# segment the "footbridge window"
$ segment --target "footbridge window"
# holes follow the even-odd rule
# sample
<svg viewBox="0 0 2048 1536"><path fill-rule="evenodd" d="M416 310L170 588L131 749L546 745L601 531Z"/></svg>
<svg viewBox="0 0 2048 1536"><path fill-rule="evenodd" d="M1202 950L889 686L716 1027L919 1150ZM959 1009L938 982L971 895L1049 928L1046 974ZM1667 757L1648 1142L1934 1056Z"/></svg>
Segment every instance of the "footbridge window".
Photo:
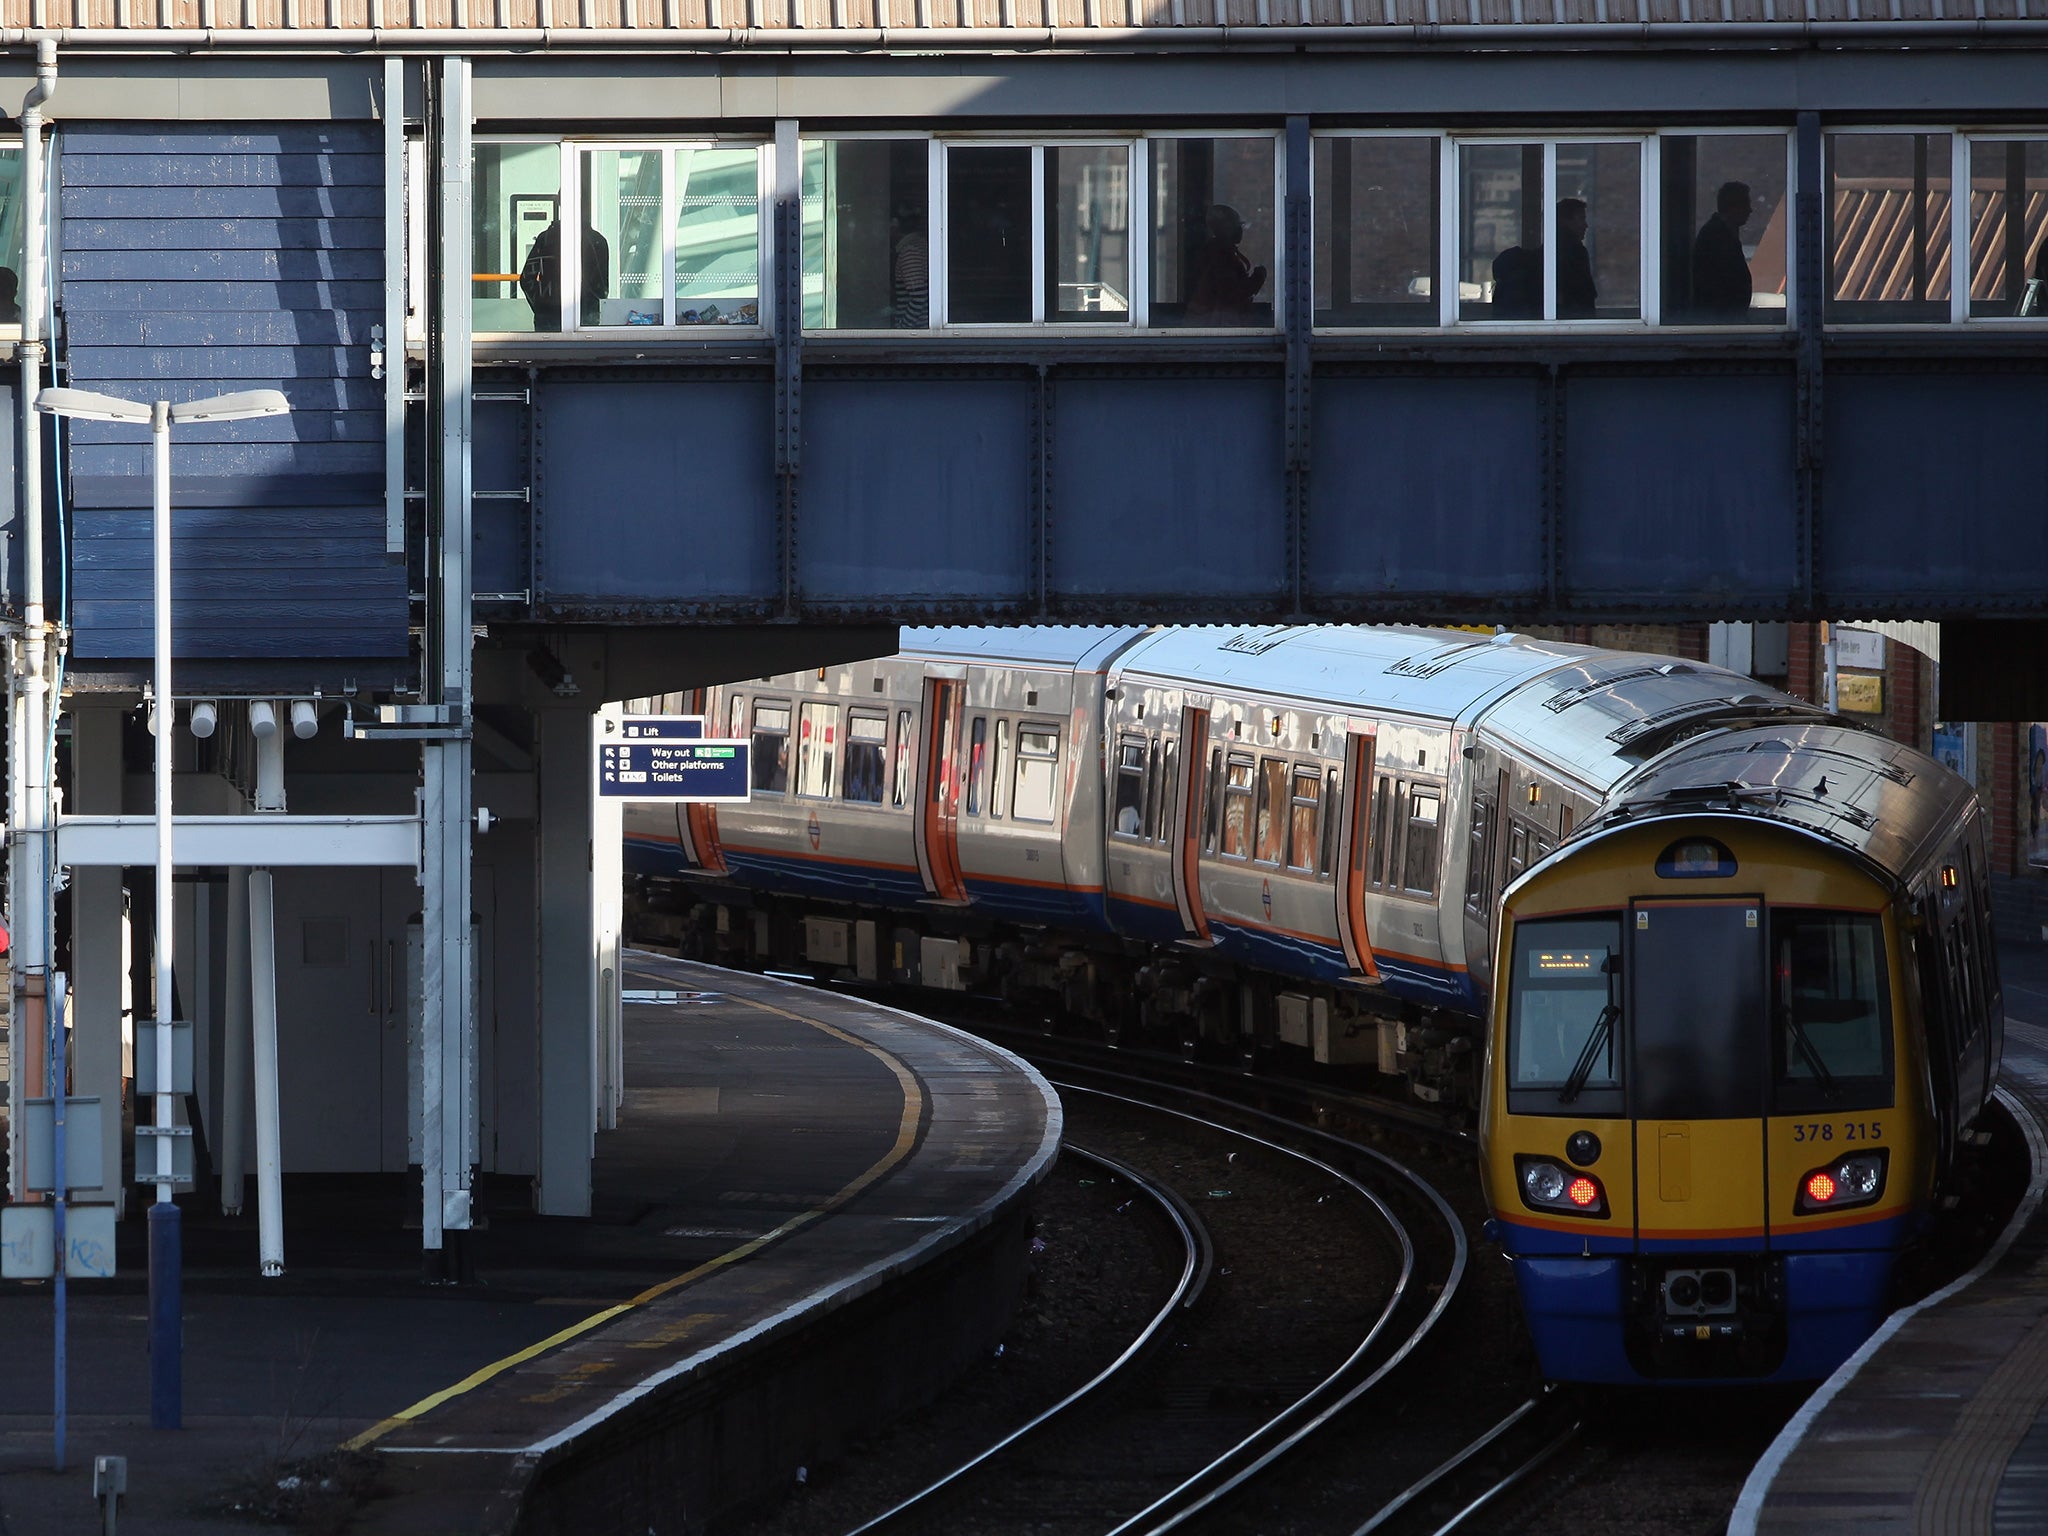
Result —
<svg viewBox="0 0 2048 1536"><path fill-rule="evenodd" d="M1465 322L1636 321L1644 317L1643 146L1641 140L1546 140L1508 143L1477 141L1460 145L1457 205L1459 222L1458 317Z"/></svg>
<svg viewBox="0 0 2048 1536"><path fill-rule="evenodd" d="M1977 138L1968 142L1970 195L1967 211L1967 237L1970 267L1967 317L1974 319L2017 318L2048 322L2048 139Z"/></svg>
<svg viewBox="0 0 2048 1536"><path fill-rule="evenodd" d="M633 328L685 332L761 325L765 145L757 141L630 144L508 140L479 142L474 149L473 290L477 333L574 333Z"/></svg>
<svg viewBox="0 0 2048 1536"><path fill-rule="evenodd" d="M1826 317L1832 323L1944 323L1951 318L1953 139L1947 132L1832 132L1827 138L1829 284Z"/></svg>
<svg viewBox="0 0 2048 1536"><path fill-rule="evenodd" d="M1665 134L1658 139L1660 192L1661 316L1665 323L1683 325L1784 325L1789 318L1791 140L1784 134L1744 132Z"/></svg>
<svg viewBox="0 0 2048 1536"><path fill-rule="evenodd" d="M1360 135L1319 136L1314 145L1314 323L1319 327L1432 326L1438 324L1441 210L1441 140L1433 136Z"/></svg>

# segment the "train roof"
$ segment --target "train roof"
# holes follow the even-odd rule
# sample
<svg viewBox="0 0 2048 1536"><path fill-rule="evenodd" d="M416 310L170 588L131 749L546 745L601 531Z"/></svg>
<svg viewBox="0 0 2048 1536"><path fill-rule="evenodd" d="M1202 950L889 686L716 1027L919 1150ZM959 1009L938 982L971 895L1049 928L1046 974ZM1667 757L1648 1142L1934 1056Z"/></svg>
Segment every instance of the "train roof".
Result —
<svg viewBox="0 0 2048 1536"><path fill-rule="evenodd" d="M1383 626L1314 626L1266 627L1191 626L1154 631L1123 654L1116 671L1202 689L1238 690L1320 704L1333 710L1356 710L1455 720L1502 691L1574 660L1600 654L1585 647L1515 635Z"/></svg>
<svg viewBox="0 0 2048 1536"><path fill-rule="evenodd" d="M1831 723L1762 724L1682 742L1618 790L1612 803L1586 822L1574 842L1660 815L1715 814L1777 821L1850 849L1899 882L1910 878L1932 844L1944 839L1975 796L1973 786L1924 754L1873 733Z"/></svg>
<svg viewBox="0 0 2048 1536"><path fill-rule="evenodd" d="M1088 670L1100 668L1148 631L1141 626L1082 626L1028 625L1020 626L954 626L903 628L900 632L898 654L981 663L1007 663Z"/></svg>

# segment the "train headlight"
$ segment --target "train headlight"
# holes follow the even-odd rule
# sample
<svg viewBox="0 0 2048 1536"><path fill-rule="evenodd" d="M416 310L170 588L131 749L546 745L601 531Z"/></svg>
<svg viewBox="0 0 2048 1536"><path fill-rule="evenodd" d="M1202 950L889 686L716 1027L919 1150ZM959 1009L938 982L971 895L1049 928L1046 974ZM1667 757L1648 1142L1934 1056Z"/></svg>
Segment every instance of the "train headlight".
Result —
<svg viewBox="0 0 2048 1536"><path fill-rule="evenodd" d="M1599 1180L1591 1175L1569 1171L1557 1161L1546 1157L1518 1155L1516 1159L1517 1180L1523 1202L1530 1209L1601 1219L1609 1215L1604 1189Z"/></svg>
<svg viewBox="0 0 2048 1536"><path fill-rule="evenodd" d="M1810 1214L1871 1204L1883 1193L1888 1167L1888 1149L1876 1149L1846 1156L1827 1166L1809 1171L1802 1177L1795 1209L1798 1214Z"/></svg>

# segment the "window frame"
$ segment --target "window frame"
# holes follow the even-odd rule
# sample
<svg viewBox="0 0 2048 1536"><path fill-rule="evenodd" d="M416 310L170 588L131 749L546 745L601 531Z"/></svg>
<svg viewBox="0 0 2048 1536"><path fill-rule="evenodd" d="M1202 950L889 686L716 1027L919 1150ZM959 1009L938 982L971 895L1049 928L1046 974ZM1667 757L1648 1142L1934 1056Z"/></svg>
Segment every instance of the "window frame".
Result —
<svg viewBox="0 0 2048 1536"><path fill-rule="evenodd" d="M1448 201L1455 196L1455 162L1458 136L1449 130L1417 128L1324 129L1312 133L1309 157L1311 214L1310 267L1304 278L1310 285L1311 335L1339 337L1364 333L1406 335L1451 328L1445 316L1444 288L1447 268L1455 281L1455 261L1445 261L1445 245L1456 238L1456 216ZM1435 156L1435 226L1432 274L1432 318L1411 324L1333 325L1314 323L1315 270L1314 257L1318 209L1314 205L1314 166L1317 140L1358 139L1433 140Z"/></svg>
<svg viewBox="0 0 2048 1536"><path fill-rule="evenodd" d="M942 203L944 182L944 162L940 136L928 130L863 129L844 131L799 132L797 143L798 218L800 235L803 218L802 177L806 146L848 141L893 142L922 141L926 151L927 318L925 327L813 327L802 323L803 279L801 249L797 274L800 334L823 340L928 337L942 330L937 298L944 290L946 264L943 249Z"/></svg>
<svg viewBox="0 0 2048 1536"><path fill-rule="evenodd" d="M1148 302L1143 288L1150 268L1145 222L1150 219L1137 194L1149 162L1143 151L1143 137L1135 133L1037 137L1000 133L934 135L938 199L929 218L942 235L930 243L928 315L933 329L978 335L1007 334L1113 335L1136 332ZM1047 317L1048 254L1048 205L1045 151L1049 148L1118 148L1125 148L1132 223L1128 236L1131 274L1130 308L1125 321L1065 321ZM949 170L951 151L957 148L1021 148L1030 150L1031 240L1030 320L1026 321L956 321L951 314L951 278L950 247L953 225Z"/></svg>
<svg viewBox="0 0 2048 1536"><path fill-rule="evenodd" d="M1443 194L1443 216L1446 222L1439 258L1441 286L1446 290L1438 302L1443 328L1470 334L1523 334L1634 333L1657 330L1661 324L1661 264L1658 258L1656 213L1661 179L1660 135L1656 130L1619 131L1592 129L1449 134L1451 152L1442 158L1448 182ZM1557 265L1552 255L1543 262L1543 317L1539 319L1462 319L1456 290L1463 252L1463 221L1457 193L1466 149L1541 145L1543 182L1541 244L1546 253L1556 250L1557 150L1562 144L1608 145L1635 144L1638 148L1638 272L1639 314L1632 318L1599 317L1566 319L1557 317Z"/></svg>
<svg viewBox="0 0 2048 1536"><path fill-rule="evenodd" d="M1148 336L1253 337L1267 338L1284 332L1287 299L1292 275L1288 267L1289 245L1285 235L1286 201L1288 193L1285 131L1219 128L1153 129L1137 135L1136 142L1144 150L1134 161L1134 227L1134 251L1143 257L1142 271L1133 267L1133 310L1137 333ZM1151 314L1152 240L1155 215L1151 181L1153 162L1149 145L1160 140L1270 139L1273 153L1274 229L1271 271L1273 322L1272 326L1154 326Z"/></svg>
<svg viewBox="0 0 2048 1536"><path fill-rule="evenodd" d="M1015 767L1009 800L1011 821L1045 825L1059 825L1061 809L1060 791L1062 786L1060 772L1063 749L1062 732L1059 723L1023 718L1017 724ZM1023 777L1026 761L1047 764L1050 772L1049 799L1045 816L1027 814L1021 808L1017 782ZM1025 750L1026 733L1049 736L1052 741L1051 753L1047 755Z"/></svg>
<svg viewBox="0 0 2048 1536"><path fill-rule="evenodd" d="M1646 259L1657 268L1659 297L1659 328L1687 334L1744 335L1776 335L1798 326L1800 310L1798 243L1800 194L1797 133L1782 127L1721 124L1717 125L1657 130L1652 136L1657 144L1658 162L1652 184L1659 205L1645 204ZM1783 140L1785 158L1786 254L1785 319L1776 326L1753 321L1708 322L1663 320L1662 316L1661 250L1651 248L1661 237L1662 142L1666 138L1759 137L1775 135Z"/></svg>
<svg viewBox="0 0 2048 1536"><path fill-rule="evenodd" d="M2041 146L2044 158L2048 158L2048 132L2038 123L2027 129L2000 130L1993 128L1951 129L1955 165L1960 165L1962 174L1951 183L1951 323L1976 327L2007 328L2039 334L2048 320L2048 310L2041 315L1971 315L1971 290L1974 284L1971 206L1974 197L1976 144L1980 143L2023 143ZM1954 252L1965 252L1961 282L1956 281Z"/></svg>
<svg viewBox="0 0 2048 1536"><path fill-rule="evenodd" d="M1134 843L1148 841L1147 820L1151 810L1147 764L1147 737L1134 732L1121 732L1111 758L1112 781L1109 802L1109 835L1123 841ZM1123 830L1120 825L1124 784L1127 777L1136 780L1137 798L1134 806L1140 826L1134 830ZM1139 763L1135 769L1126 764L1126 754L1136 751ZM1156 741L1150 752L1156 762Z"/></svg>
<svg viewBox="0 0 2048 1536"><path fill-rule="evenodd" d="M783 768L783 787L778 789L755 783L750 783L750 793L786 797L795 796L790 784L797 767L788 746L799 718L795 698L777 698L773 696L753 695L750 700L747 717L750 752L758 748L761 736L779 737L782 747L779 757ZM760 723L760 712L764 709L777 709L783 712L784 720L780 733L771 729L764 732Z"/></svg>
<svg viewBox="0 0 2048 1536"><path fill-rule="evenodd" d="M890 761L889 717L886 707L850 705L840 718L843 732L839 765L841 803L860 806L880 807L886 803L888 770ZM853 763L853 750L856 744L854 730L856 721L872 721L881 724L882 734L878 742L861 741L859 745L873 748L879 754L881 770L876 783L876 792L873 799L857 798L847 795L846 790Z"/></svg>
<svg viewBox="0 0 2048 1536"><path fill-rule="evenodd" d="M584 217L580 155L587 151L659 151L662 155L662 208L661 212L663 323L659 326L587 325L581 321L580 305L564 302L562 329L551 331L474 331L473 341L562 343L599 337L630 336L636 340L711 340L713 336L756 339L773 332L778 258L771 241L774 183L774 140L757 134L692 134L688 136L492 134L474 136L471 150L497 144L554 144L559 154L559 217L568 228L581 229ZM751 148L755 161L756 321L752 324L679 324L675 274L676 214L674 150ZM562 288L567 295L581 292L581 241L562 241ZM413 219L414 227L424 229L424 218ZM471 208L472 240L476 210Z"/></svg>
<svg viewBox="0 0 2048 1536"><path fill-rule="evenodd" d="M1816 297L1825 331L1851 334L1896 330L1927 331L1945 328L1967 318L1968 281L1957 282L1956 251L1967 251L1967 181L1958 176L1958 168L1966 178L1970 166L1963 131L1953 124L1824 123L1821 128L1819 177L1821 205L1819 216L1821 291ZM1950 148L1948 171L1950 183L1949 257L1950 285L1946 318L1904 319L1887 318L1847 319L1834 314L1834 213L1832 144L1837 138L1855 136L1925 136L1946 135ZM1966 244L1956 245L1958 203L1964 205L1962 223ZM1916 303L1931 307L1942 300L1902 301L1838 301L1849 303L1891 302L1901 305ZM1930 156L1929 173L1933 176L1933 162ZM1959 186L1966 195L1958 199Z"/></svg>

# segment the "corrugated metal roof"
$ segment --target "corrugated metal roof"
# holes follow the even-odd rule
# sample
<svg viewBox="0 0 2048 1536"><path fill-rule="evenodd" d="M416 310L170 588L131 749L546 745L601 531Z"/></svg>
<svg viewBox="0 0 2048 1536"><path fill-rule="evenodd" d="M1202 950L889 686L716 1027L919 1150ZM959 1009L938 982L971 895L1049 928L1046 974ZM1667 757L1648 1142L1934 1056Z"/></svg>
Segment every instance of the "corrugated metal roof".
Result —
<svg viewBox="0 0 2048 1536"><path fill-rule="evenodd" d="M211 33L223 43L253 31L318 44L323 34L383 32L399 43L408 35L447 32L552 33L569 42L581 35L644 32L647 46L682 41L735 45L796 43L808 32L820 42L855 32L970 33L987 46L1049 44L1062 35L1186 32L1191 41L1231 41L1228 35L1323 30L1333 37L1407 34L1425 42L1449 29L1491 28L1536 35L1580 32L1625 41L1647 27L1684 31L1840 29L1849 34L1940 26L1948 30L1995 30L2000 23L2048 22L2048 0L0 0L0 22L10 29L61 30L67 45L111 40L125 33ZM793 33L780 41L760 34ZM605 39L630 46L630 36Z"/></svg>

